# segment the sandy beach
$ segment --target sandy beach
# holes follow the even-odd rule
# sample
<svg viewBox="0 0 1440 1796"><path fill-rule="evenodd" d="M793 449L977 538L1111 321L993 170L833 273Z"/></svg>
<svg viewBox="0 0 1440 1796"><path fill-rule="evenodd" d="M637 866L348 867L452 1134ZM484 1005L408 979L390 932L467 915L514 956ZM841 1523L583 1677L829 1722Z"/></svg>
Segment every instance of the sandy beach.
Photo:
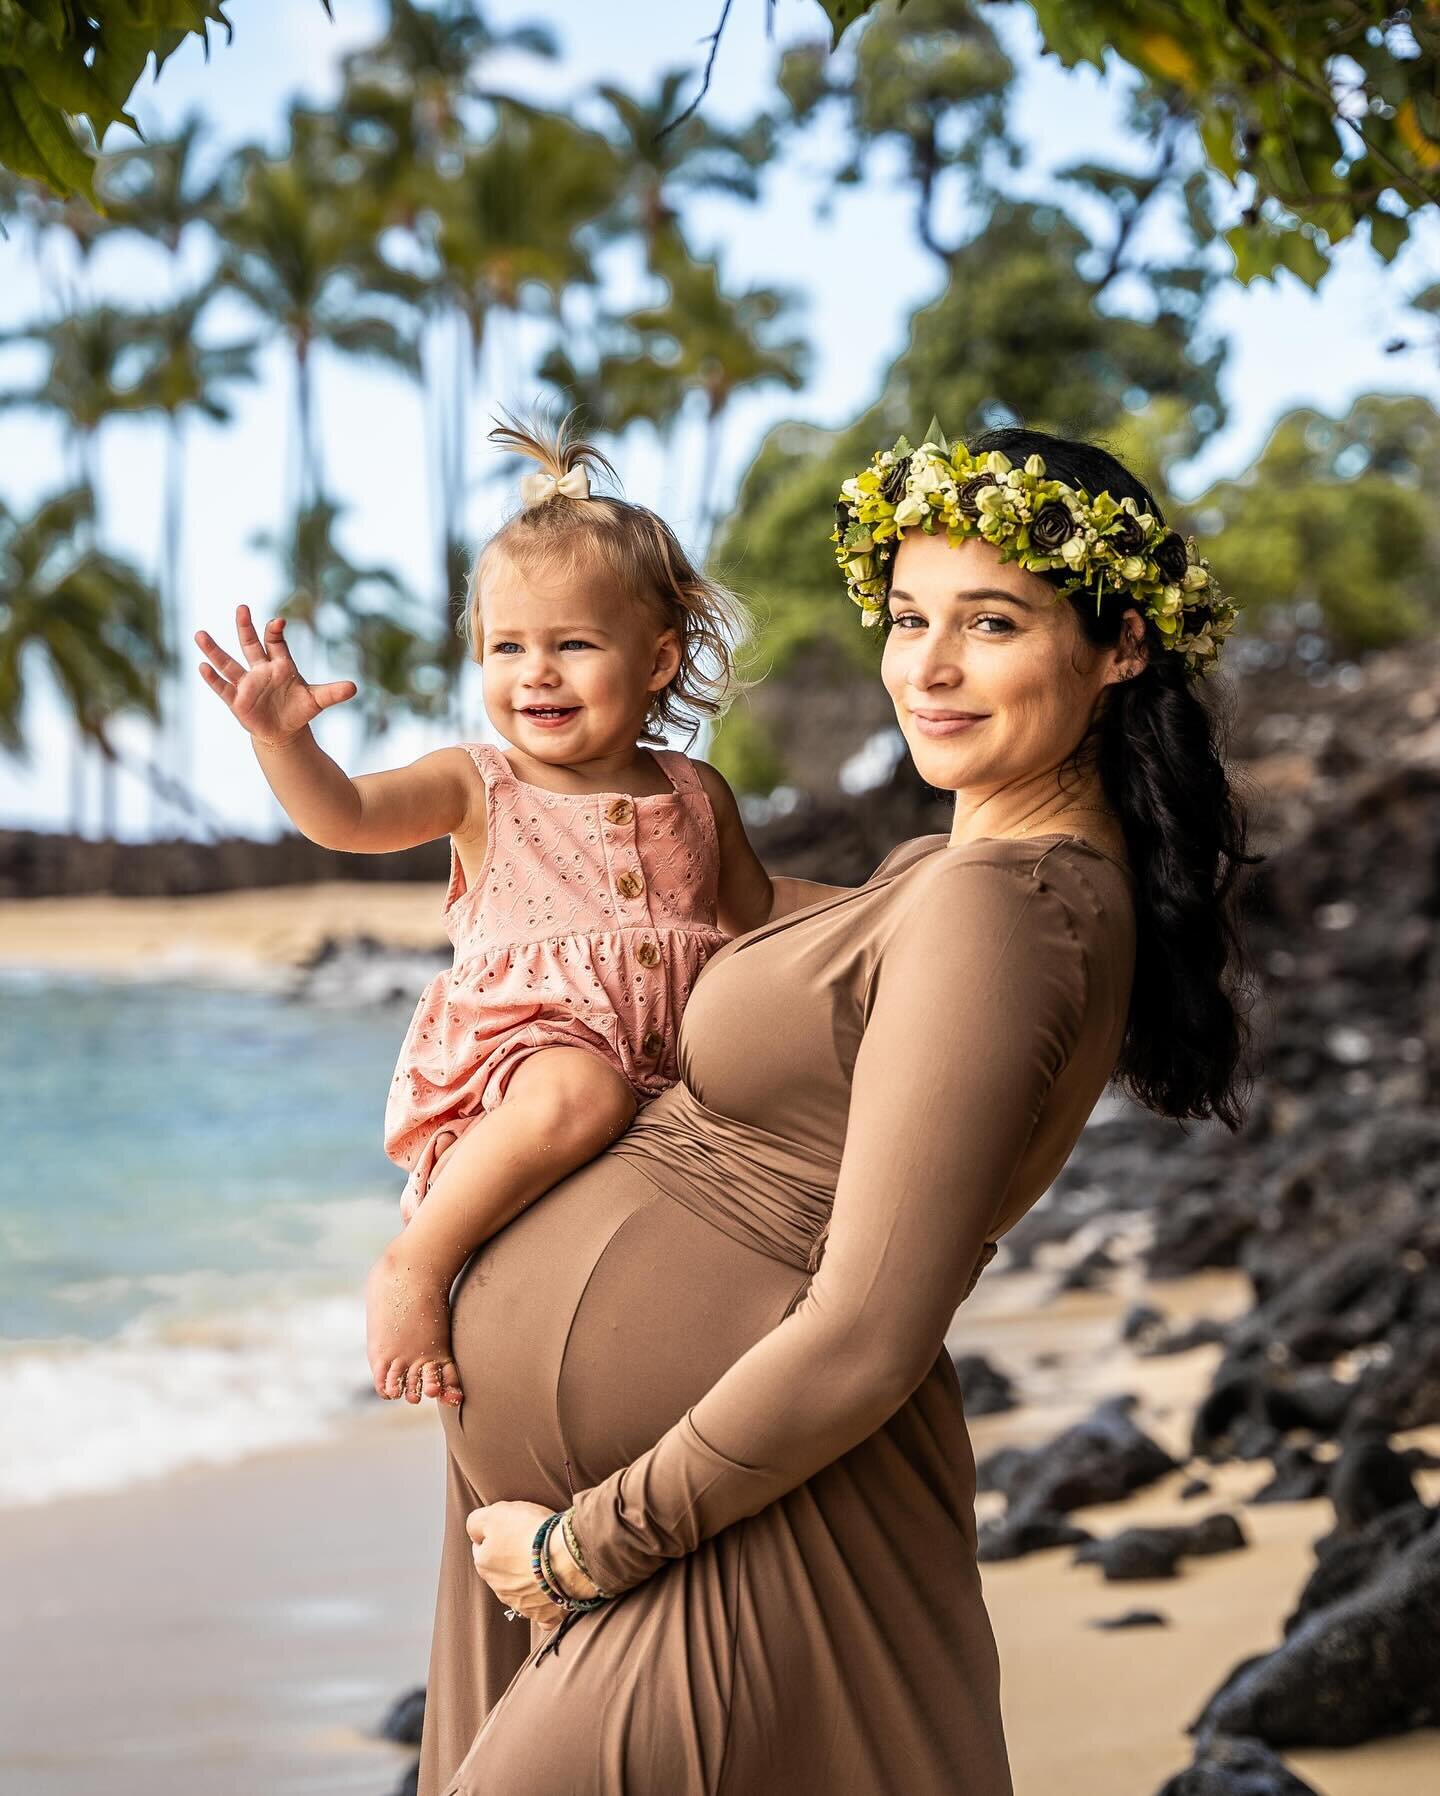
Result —
<svg viewBox="0 0 1440 1796"><path fill-rule="evenodd" d="M430 1409L374 1405L329 1443L260 1456L229 1468L197 1470L111 1496L7 1513L0 1540L6 1704L0 1785L20 1796L68 1796L102 1788L108 1796L386 1796L409 1760L370 1734L392 1699L424 1678L441 1513L442 1465L438 1423ZM1184 1725L1238 1658L1271 1645L1310 1565L1310 1543L1330 1525L1325 1502L1240 1507L1269 1472L1264 1464L1220 1468L1210 1497L1182 1502L1178 1474L1123 1504L1076 1512L1078 1523L1105 1535L1133 1522L1174 1521L1232 1507L1253 1545L1243 1552L1186 1562L1180 1578L1110 1586L1062 1549L984 1568L984 1585L1002 1656L1005 1713L1017 1796L1149 1796L1191 1756ZM1136 1391L1145 1426L1179 1453L1214 1348L1143 1361L1118 1342L1118 1322L1135 1289L1126 1270L1112 1292L1075 1292L1037 1307L1054 1281L1051 1269L1006 1275L997 1268L984 1277L950 1333L951 1350L984 1351L1018 1378L1031 1400L1020 1410L971 1422L977 1453L1045 1438L1112 1392ZM1324 1796L1431 1796L1440 1741L1433 1731L1346 1752L1293 1752L1288 1762ZM1241 1280L1212 1272L1151 1291L1175 1316L1225 1313L1241 1304ZM1136 1608L1159 1608L1171 1626L1098 1633L1091 1623ZM1430 1500L1440 1496L1440 1473L1424 1478Z"/></svg>
<svg viewBox="0 0 1440 1796"><path fill-rule="evenodd" d="M0 901L0 963L39 970L118 977L200 974L222 965L287 968L307 961L326 940L366 936L395 948L426 951L445 946L442 883L353 881L261 888L178 898L124 898L109 895Z"/></svg>

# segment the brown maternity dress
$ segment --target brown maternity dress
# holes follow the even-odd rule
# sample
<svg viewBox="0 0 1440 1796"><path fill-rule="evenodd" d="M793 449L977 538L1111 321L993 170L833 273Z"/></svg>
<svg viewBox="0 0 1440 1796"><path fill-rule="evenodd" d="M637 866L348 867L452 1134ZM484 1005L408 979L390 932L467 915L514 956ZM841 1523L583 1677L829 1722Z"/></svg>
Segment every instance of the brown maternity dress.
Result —
<svg viewBox="0 0 1440 1796"><path fill-rule="evenodd" d="M1129 873L1076 837L949 842L943 835L902 842L864 884L727 942L699 974L680 1030L680 1082L644 1106L626 1135L519 1215L471 1259L454 1292L454 1343L466 1397L460 1416L442 1408L450 1456L447 1518L422 1754L419 1796L1010 1796L997 1660L975 1560L974 1461L945 1331L993 1247L1058 1174L1113 1069L1124 1032L1135 956ZM512 1499L565 1507L568 1457L577 1494L576 1531L595 1577L618 1599L573 1621L554 1651L540 1652L554 1631L513 1621L474 1569L464 1518L478 1504Z"/></svg>

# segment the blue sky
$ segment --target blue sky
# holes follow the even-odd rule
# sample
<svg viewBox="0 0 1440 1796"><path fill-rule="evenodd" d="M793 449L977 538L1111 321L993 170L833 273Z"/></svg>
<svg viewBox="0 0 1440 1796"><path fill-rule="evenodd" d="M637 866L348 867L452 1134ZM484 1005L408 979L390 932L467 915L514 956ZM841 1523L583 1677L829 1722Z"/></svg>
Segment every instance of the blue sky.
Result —
<svg viewBox="0 0 1440 1796"><path fill-rule="evenodd" d="M697 250L718 254L731 284L789 287L804 301L796 323L813 347L813 375L804 393L762 392L737 404L727 429L722 486L731 491L766 427L785 415L840 423L867 402L902 340L907 315L937 288L936 264L913 239L911 201L883 157L821 217L828 146L820 134L792 147L754 208L716 199L691 206L686 223ZM1276 286L1222 287L1206 324L1232 343L1224 382L1231 420L1185 477L1190 492L1251 462L1277 416L1300 403L1337 411L1365 390L1420 390L1440 401L1440 375L1423 356L1385 357L1380 346L1404 327L1404 297L1440 277L1440 223L1431 218L1396 265L1385 270L1362 245L1347 246L1318 297L1285 275ZM231 429L192 428L187 466L184 640L201 623L226 638L239 600L268 616L276 579L251 538L281 528L290 386L286 361L272 346L256 388L240 390ZM321 105L335 94L339 57L372 36L381 9L369 0L336 0L332 25L316 0L234 0L235 41L204 58L190 45L137 98L146 131L162 131L199 108L213 133L212 151L255 138L279 148L284 107L296 92ZM348 363L321 366L319 385L327 477L350 506L342 539L355 559L384 561L428 588L433 530L419 400L402 380ZM539 19L553 25L565 52L557 65L509 58L486 71L494 81L556 104L603 80L645 92L664 68L698 65L718 3L678 7L655 0L578 7L555 0L493 0L486 13L497 25ZM1051 171L1077 159L1134 160L1123 125L1124 74L1068 73L1039 53L1025 7L991 9L1021 72L1011 121L1028 154L1023 185L1043 195ZM103 525L111 543L149 568L158 554L162 440L157 427L130 424L111 430L102 448ZM815 0L779 0L776 45L765 41L763 0L737 0L705 105L715 119L743 119L771 97L778 44L817 33ZM195 779L210 805L241 830L270 834L282 821L239 730L194 674ZM60 828L68 817L70 737L55 703L36 681L30 767L0 758L0 824ZM626 492L658 508L693 541L698 438L681 433L668 454L641 428L621 448ZM60 480L59 434L35 416L0 414L0 496L22 509ZM320 741L353 772L409 759L441 740L428 729L403 724L363 759L343 710L321 722ZM113 244L96 257L97 289L134 302L163 298L169 275L145 248ZM21 323L47 306L47 279L15 235L0 247L0 331ZM508 380L480 400L472 426L475 473L484 474L484 411L531 396ZM122 834L147 833L149 804L128 780L120 786ZM482 485L470 518L477 532L492 525L507 496ZM24 355L0 351L0 384L24 375ZM484 734L483 718L472 703L466 733ZM248 329L238 309L215 326ZM507 345L524 361L525 327ZM138 750L144 733L136 726L121 737Z"/></svg>

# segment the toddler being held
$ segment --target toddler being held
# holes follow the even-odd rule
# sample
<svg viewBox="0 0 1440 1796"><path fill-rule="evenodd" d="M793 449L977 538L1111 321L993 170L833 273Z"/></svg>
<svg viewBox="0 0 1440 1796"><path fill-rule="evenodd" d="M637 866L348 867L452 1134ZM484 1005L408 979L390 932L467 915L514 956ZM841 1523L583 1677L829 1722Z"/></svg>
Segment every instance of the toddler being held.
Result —
<svg viewBox="0 0 1440 1796"><path fill-rule="evenodd" d="M626 1129L640 1104L676 1080L678 1027L689 992L709 956L726 941L831 889L767 875L748 841L731 788L715 768L662 746L664 726L718 713L738 682L732 658L743 614L733 596L698 572L667 525L644 506L590 492L591 474L614 476L609 462L564 423L553 431L505 423L490 438L539 465L521 481L522 508L485 546L472 573L465 617L490 723L511 748L472 743L439 749L402 768L351 779L316 743L309 726L319 713L356 695L351 680L309 686L297 671L278 618L258 634L245 606L236 611L242 664L201 630L202 676L251 735L263 775L299 831L324 846L361 853L391 852L449 835L452 867L442 912L455 959L421 994L401 1050L385 1115L385 1151L410 1173L401 1201L403 1227L373 1267L367 1285L367 1354L376 1391L387 1398L463 1400L448 1331L450 1285L476 1247Z"/></svg>

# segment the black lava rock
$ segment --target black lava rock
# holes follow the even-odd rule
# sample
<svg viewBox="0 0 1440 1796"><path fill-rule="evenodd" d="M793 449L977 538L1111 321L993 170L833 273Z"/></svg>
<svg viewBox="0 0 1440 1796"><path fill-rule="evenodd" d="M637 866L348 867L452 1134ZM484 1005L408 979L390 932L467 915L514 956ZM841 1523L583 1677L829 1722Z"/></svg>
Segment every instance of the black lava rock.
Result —
<svg viewBox="0 0 1440 1796"><path fill-rule="evenodd" d="M426 1689L422 1686L409 1691L394 1702L379 1725L378 1731L379 1737L397 1744L419 1747L421 1739L425 1708Z"/></svg>
<svg viewBox="0 0 1440 1796"><path fill-rule="evenodd" d="M1156 1796L1320 1796L1312 1787L1293 1774L1270 1748L1257 1739L1216 1737L1197 1749L1192 1765L1166 1781Z"/></svg>

